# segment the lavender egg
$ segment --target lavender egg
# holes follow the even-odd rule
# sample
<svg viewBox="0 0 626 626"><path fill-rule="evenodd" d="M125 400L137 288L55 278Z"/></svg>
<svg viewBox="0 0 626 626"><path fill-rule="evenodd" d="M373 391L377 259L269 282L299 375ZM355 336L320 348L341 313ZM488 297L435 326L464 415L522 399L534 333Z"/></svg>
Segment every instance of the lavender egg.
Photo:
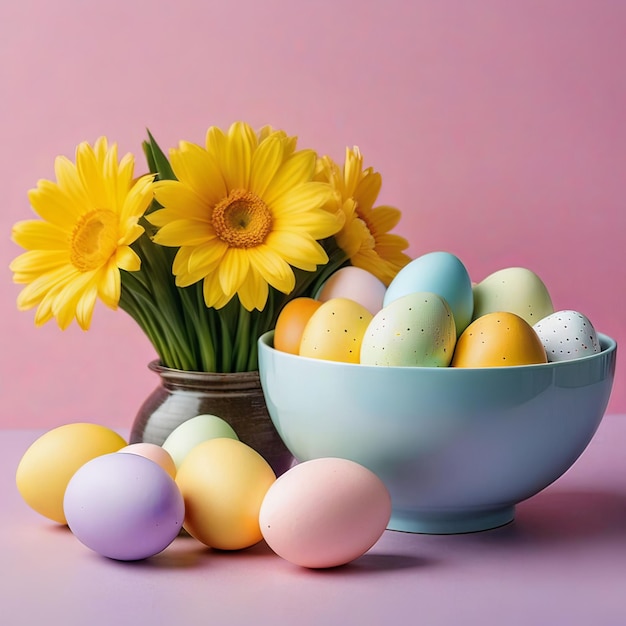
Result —
<svg viewBox="0 0 626 626"><path fill-rule="evenodd" d="M111 453L95 458L81 467L69 481L64 497L64 510L68 526L79 541L92 550L108 558L127 561L145 559L162 551L175 539L181 530L185 511L183 498L174 480L163 468L153 461L140 455Z"/></svg>

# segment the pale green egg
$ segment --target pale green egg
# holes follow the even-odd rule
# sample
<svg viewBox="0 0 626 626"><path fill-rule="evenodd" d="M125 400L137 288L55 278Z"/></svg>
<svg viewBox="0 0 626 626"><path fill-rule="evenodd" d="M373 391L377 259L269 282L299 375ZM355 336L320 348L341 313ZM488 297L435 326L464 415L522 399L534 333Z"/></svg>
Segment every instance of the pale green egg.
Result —
<svg viewBox="0 0 626 626"><path fill-rule="evenodd" d="M364 335L361 346L360 361L364 365L447 367L451 361L456 341L456 328L453 313L447 302L437 294L429 292L418 292L403 296L393 301L378 312L371 321Z"/></svg>
<svg viewBox="0 0 626 626"><path fill-rule="evenodd" d="M189 419L182 423L173 430L161 446L169 453L178 469L189 452L197 445L211 439L220 438L228 438L238 440L238 436L232 427L223 419L215 415L203 414Z"/></svg>
<svg viewBox="0 0 626 626"><path fill-rule="evenodd" d="M474 307L473 320L487 314L495 312L507 312L516 314L532 326L539 321L554 312L553 304L547 287L538 275L529 269L521 267L511 267L495 271L473 287L474 301Z"/></svg>

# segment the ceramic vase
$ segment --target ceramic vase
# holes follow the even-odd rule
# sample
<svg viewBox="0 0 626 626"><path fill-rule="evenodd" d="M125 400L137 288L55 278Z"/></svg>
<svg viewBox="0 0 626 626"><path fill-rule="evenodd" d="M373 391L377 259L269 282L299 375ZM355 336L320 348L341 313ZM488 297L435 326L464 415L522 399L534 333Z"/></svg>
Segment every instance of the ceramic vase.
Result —
<svg viewBox="0 0 626 626"><path fill-rule="evenodd" d="M258 371L230 373L192 372L165 367L156 360L149 364L149 369L159 375L159 383L141 406L133 422L129 439L130 443L147 442L161 445L172 431L186 420L201 414L216 415L229 423L241 441L256 450L273 468L277 476L285 472L295 460L279 436L269 416L259 378Z"/></svg>

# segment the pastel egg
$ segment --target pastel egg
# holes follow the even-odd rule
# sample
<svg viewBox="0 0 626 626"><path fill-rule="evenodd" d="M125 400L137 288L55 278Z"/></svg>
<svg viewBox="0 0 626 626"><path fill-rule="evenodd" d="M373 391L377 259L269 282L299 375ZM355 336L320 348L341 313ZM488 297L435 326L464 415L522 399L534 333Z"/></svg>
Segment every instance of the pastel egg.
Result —
<svg viewBox="0 0 626 626"><path fill-rule="evenodd" d="M74 475L68 484L64 498L64 508L69 528L79 541L87 547L105 557L127 561L148 558L164 550L180 533L184 517L184 504L182 496L171 476L159 465L151 460L136 454L119 454L115 453L98 457L83 465Z"/></svg>
<svg viewBox="0 0 626 626"><path fill-rule="evenodd" d="M521 267L512 267L499 270L491 274L474 286L474 320L488 313L503 311L514 313L521 317L532 326L538 321L554 312L553 304L547 287L538 275L529 269Z"/></svg>
<svg viewBox="0 0 626 626"><path fill-rule="evenodd" d="M450 253L442 251L435 251L423 255L411 261L399 271L390 284L385 294L383 306L387 306L394 300L410 293L421 292L432 292L443 298L448 304L454 315L457 337L471 321L474 307L472 283L467 269L458 257Z"/></svg>
<svg viewBox="0 0 626 626"><path fill-rule="evenodd" d="M63 502L65 491L69 481L77 470L87 462L98 456L115 452L128 444L116 431L98 424L80 422L68 424L49 430L33 442L21 458L16 473L16 482L18 490L25 502L33 509L45 517L62 524L66 523Z"/></svg>
<svg viewBox="0 0 626 626"><path fill-rule="evenodd" d="M493 312L480 317L468 326L457 341L454 354L451 363L452 367L462 367L471 368L511 366L546 363L547 359L546 353L538 336L531 326L522 318L514 313L506 312Z"/></svg>
<svg viewBox="0 0 626 626"><path fill-rule="evenodd" d="M386 290L386 286L380 279L364 269L354 266L347 266L337 270L325 281L315 299L325 302L333 298L346 298L356 301L367 309L370 313L374 314L382 308Z"/></svg>
<svg viewBox="0 0 626 626"><path fill-rule="evenodd" d="M258 543L262 538L259 523L259 512L264 496L276 477L270 465L255 450L238 440L227 438L219 438L206 441L193 448L185 458L177 473L176 482L184 498L186 509L184 528L191 535L207 546L224 550L239 550Z"/></svg>
<svg viewBox="0 0 626 626"><path fill-rule="evenodd" d="M131 444L120 449L117 453L129 453L139 455L151 460L159 465L174 479L176 472L176 466L172 457L167 451L157 444L145 442L139 442Z"/></svg>
<svg viewBox="0 0 626 626"><path fill-rule="evenodd" d="M364 306L352 300L345 298L334 298L322 304L313 314L304 328L300 346L300 356L342 362L359 363L361 343L367 327L373 316Z"/></svg>
<svg viewBox="0 0 626 626"><path fill-rule="evenodd" d="M533 327L542 342L549 362L570 360L594 354L601 351L600 343L594 327L590 320L583 314L573 310L561 310L550 315L537 322Z"/></svg>
<svg viewBox="0 0 626 626"><path fill-rule="evenodd" d="M281 351L293 354L299 354L300 345L303 332L305 327L313 313L321 306L322 302L313 298L305 297L299 297L289 301L281 310L277 319L274 336L274 348Z"/></svg>
<svg viewBox="0 0 626 626"><path fill-rule="evenodd" d="M389 522L391 511L391 500L388 490L378 476L363 466L350 460L337 458L321 458L303 462L289 469L268 490L259 512L259 523L266 542L274 552L291 563L308 568L328 568L343 565L359 557L369 550L380 538Z"/></svg>
<svg viewBox="0 0 626 626"><path fill-rule="evenodd" d="M167 437L161 446L170 455L178 469L189 452L198 444L211 439L224 437L234 439L238 439L236 432L225 420L217 416L209 414L203 414L191 418L178 425Z"/></svg>
<svg viewBox="0 0 626 626"><path fill-rule="evenodd" d="M435 293L419 292L400 297L381 309L371 321L364 335L361 347L360 364L388 366L421 366L444 367L448 366L452 357L456 340L456 331L454 317L450 308L445 300Z"/></svg>

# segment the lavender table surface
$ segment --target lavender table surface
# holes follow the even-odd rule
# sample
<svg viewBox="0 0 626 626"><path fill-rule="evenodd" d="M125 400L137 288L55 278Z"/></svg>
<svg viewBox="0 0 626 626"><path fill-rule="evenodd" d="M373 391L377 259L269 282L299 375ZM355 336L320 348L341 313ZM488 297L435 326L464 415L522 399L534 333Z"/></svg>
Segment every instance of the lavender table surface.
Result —
<svg viewBox="0 0 626 626"><path fill-rule="evenodd" d="M164 552L143 562L121 563L98 556L79 543L66 527L56 525L30 510L19 496L14 481L16 465L29 444L42 433L37 431L0 431L1 551L0 622L7 626L40 625L91 626L232 625L295 624L299 626L344 624L383 625L398 623L428 626L488 624L516 625L626 625L626 415L606 415L593 441L577 462L561 479L539 494L520 504L513 524L487 532L450 536L416 535L387 531L368 553L345 567L322 571L303 570L279 558L262 542L247 550L228 554L207 549L191 537L179 537Z"/></svg>

